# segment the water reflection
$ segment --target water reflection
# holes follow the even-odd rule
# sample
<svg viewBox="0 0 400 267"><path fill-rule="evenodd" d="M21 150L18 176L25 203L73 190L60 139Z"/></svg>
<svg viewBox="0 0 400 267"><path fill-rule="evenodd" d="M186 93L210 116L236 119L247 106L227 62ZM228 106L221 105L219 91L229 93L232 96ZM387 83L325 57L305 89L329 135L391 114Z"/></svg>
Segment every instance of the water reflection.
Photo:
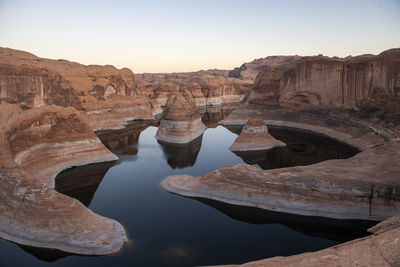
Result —
<svg viewBox="0 0 400 267"><path fill-rule="evenodd" d="M236 104L225 104L227 105L217 106L210 106L199 108L199 110L202 115L202 122L209 128L216 128L218 125L219 127L218 122L222 120L227 116L232 113L233 110L239 106Z"/></svg>
<svg viewBox="0 0 400 267"><path fill-rule="evenodd" d="M103 179L108 170L116 163L114 162L107 162L103 163L90 164L83 166L74 167L60 173L55 179L55 190L61 193L69 196L78 200L83 204L88 207L90 204L98 187Z"/></svg>
<svg viewBox="0 0 400 267"><path fill-rule="evenodd" d="M247 163L253 165L257 165L263 169L269 169L308 165L331 159L343 159L351 157L358 153L358 150L346 144L340 143L334 140L316 135L295 130L288 130L269 127L269 132L273 137L286 143L287 147L279 147L269 150L263 151L233 152ZM237 134L241 132L241 127L226 127L231 131Z"/></svg>
<svg viewBox="0 0 400 267"><path fill-rule="evenodd" d="M126 155L137 155L138 151L137 143L141 132L148 127L155 124L155 121L136 121L126 125L123 129L111 130L105 130L97 131L96 134L105 146L110 150L115 153Z"/></svg>
<svg viewBox="0 0 400 267"><path fill-rule="evenodd" d="M158 142L161 146L164 156L167 161L168 165L173 169L180 168L190 167L195 165L202 143L203 135L202 135L188 143L184 144L179 144L169 143L163 142L158 140Z"/></svg>
<svg viewBox="0 0 400 267"><path fill-rule="evenodd" d="M21 249L35 257L43 261L48 262L53 262L71 255L74 255L69 253L54 249L49 249L34 247L22 245L18 245Z"/></svg>
<svg viewBox="0 0 400 267"><path fill-rule="evenodd" d="M320 237L335 241L344 242L369 235L367 229L377 224L379 222L360 220L343 220L312 216L305 216L279 212L270 211L253 207L248 207L235 205L209 199L199 198L193 198L199 201L218 210L233 219L253 224L282 224L294 230L311 236Z"/></svg>

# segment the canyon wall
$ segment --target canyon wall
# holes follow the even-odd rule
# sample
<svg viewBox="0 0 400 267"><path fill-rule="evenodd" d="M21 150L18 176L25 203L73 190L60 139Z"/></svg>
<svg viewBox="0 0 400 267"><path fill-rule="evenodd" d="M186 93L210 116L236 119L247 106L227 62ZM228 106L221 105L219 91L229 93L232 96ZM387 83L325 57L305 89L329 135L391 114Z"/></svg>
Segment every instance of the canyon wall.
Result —
<svg viewBox="0 0 400 267"><path fill-rule="evenodd" d="M264 68L269 67L290 63L295 61L301 58L301 56L296 55L294 56L269 56L265 58L259 58L247 63L242 64L240 67L237 67L230 71L229 70L228 76L234 78L238 78L242 80L249 80L254 81L258 73L264 69Z"/></svg>
<svg viewBox="0 0 400 267"><path fill-rule="evenodd" d="M40 58L26 52L5 48L0 48L0 103L21 103L30 107L34 107L55 104L61 106L72 106L79 110L92 109L99 105L113 94L124 96L139 96L139 93L135 90L134 81L134 75L132 71L126 68L119 70L114 67L109 65L105 66L91 65L87 66L77 63L64 60L55 60Z"/></svg>
<svg viewBox="0 0 400 267"><path fill-rule="evenodd" d="M163 106L165 105L169 95L179 92L187 91L191 94L195 101L197 106L204 106L217 105L225 103L239 103L251 89L253 82L251 81L244 81L234 78L227 77L227 71L219 70L207 70L209 71L163 74L164 73L148 74L136 74L136 89L148 97L155 100L157 104Z"/></svg>
<svg viewBox="0 0 400 267"><path fill-rule="evenodd" d="M248 104L253 104L291 108L334 108L357 109L365 107L382 108L400 111L400 49L392 49L383 52L377 56L367 55L342 59L338 58L331 58L322 56L304 57L296 61L276 66L270 66L258 73L253 89L248 99Z"/></svg>

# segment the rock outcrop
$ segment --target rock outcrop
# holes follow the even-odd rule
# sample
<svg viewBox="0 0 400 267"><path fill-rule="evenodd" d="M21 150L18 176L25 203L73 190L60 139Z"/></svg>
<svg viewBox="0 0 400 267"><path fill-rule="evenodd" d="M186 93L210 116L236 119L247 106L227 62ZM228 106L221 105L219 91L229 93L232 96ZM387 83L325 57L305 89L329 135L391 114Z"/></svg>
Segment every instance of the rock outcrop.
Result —
<svg viewBox="0 0 400 267"><path fill-rule="evenodd" d="M65 107L73 107L80 111L85 120L94 129L121 127L129 120L140 118L152 118L157 109L147 97L143 97L135 88L134 72L126 68L119 70L112 66L85 65L65 60L55 60L40 58L26 52L5 48L0 48L0 103L19 104L25 109L53 104Z"/></svg>
<svg viewBox="0 0 400 267"><path fill-rule="evenodd" d="M293 62L301 58L301 56L296 55L294 56L270 56L263 58L256 59L251 62L245 63L238 67L228 72L228 77L238 78L242 80L249 80L254 81L258 73L267 67L285 64Z"/></svg>
<svg viewBox="0 0 400 267"><path fill-rule="evenodd" d="M191 94L194 99L197 106L205 106L218 105L226 103L238 103L243 100L245 96L250 90L253 84L253 81L244 81L234 78L228 78L225 71L211 70L206 71L192 72L185 73L160 74L136 74L136 89L153 100L159 105L164 106L169 96L170 95L178 92L187 91Z"/></svg>
<svg viewBox="0 0 400 267"><path fill-rule="evenodd" d="M282 147L287 145L283 142L276 139L268 133L268 129L262 119L252 118L247 121L240 134L229 149L232 151L257 151L268 150L277 147Z"/></svg>
<svg viewBox="0 0 400 267"><path fill-rule="evenodd" d="M2 104L0 108L0 147L1 151L0 170L0 237L24 245L56 249L77 254L96 255L110 254L119 250L127 240L124 228L116 221L102 217L92 212L77 200L62 194L54 190L55 183L54 179L59 172L72 166L77 166L99 162L111 161L119 159L106 149L90 128L80 117L79 113L72 108L65 108L54 106L36 108L26 111L22 111L15 105Z"/></svg>
<svg viewBox="0 0 400 267"><path fill-rule="evenodd" d="M23 104L32 107L55 104L61 106L71 106L79 110L92 109L108 98L113 94L125 96L137 96L140 94L135 90L134 74L131 70L126 68L119 70L114 67L109 65L105 66L91 65L87 66L77 63L64 60L54 60L36 57L36 56L26 52L7 48L0 48L0 100L2 103Z"/></svg>
<svg viewBox="0 0 400 267"><path fill-rule="evenodd" d="M328 109L336 108L359 109L366 108L371 109L375 108L388 110L400 113L400 49L392 49L381 53L377 56L367 55L342 59L338 58L331 58L322 56L304 57L293 62L276 66L269 66L258 74L252 91L247 103L267 106L276 106L301 109L311 108Z"/></svg>
<svg viewBox="0 0 400 267"><path fill-rule="evenodd" d="M193 98L189 95L184 96L180 94L172 94L169 98L163 112L161 122L156 134L156 138L160 141L168 143L172 143L183 144L191 141L202 135L206 128L202 122L200 113L196 108Z"/></svg>
<svg viewBox="0 0 400 267"><path fill-rule="evenodd" d="M352 121L338 117L295 111L273 110L258 110L250 111L236 110L221 122L233 125L244 124L250 118L257 116L271 126L293 128L309 131L330 137L358 148L361 152L351 158L330 160L307 166L299 166L288 168L269 170L262 170L252 166L242 164L225 167L197 178L189 176L174 176L167 178L162 182L162 186L168 191L185 196L207 198L243 206L253 206L269 210L285 212L302 215L321 216L340 219L382 220L397 214L400 207L400 199L398 193L400 189L400 183L397 178L400 172L400 151L397 146L396 135L381 131L377 128L357 121Z"/></svg>

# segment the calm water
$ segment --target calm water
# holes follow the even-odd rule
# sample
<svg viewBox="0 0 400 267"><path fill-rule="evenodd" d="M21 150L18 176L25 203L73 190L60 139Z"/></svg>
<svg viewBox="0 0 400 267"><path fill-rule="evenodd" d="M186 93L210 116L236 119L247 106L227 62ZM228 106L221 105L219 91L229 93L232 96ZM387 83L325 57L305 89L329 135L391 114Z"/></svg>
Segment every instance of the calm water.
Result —
<svg viewBox="0 0 400 267"><path fill-rule="evenodd" d="M279 255L283 256L322 249L366 234L364 230L374 223L369 222L332 220L312 217L291 215L223 204L219 202L199 199L191 199L164 192L158 184L166 176L177 174L189 174L198 176L227 165L247 162L263 168L269 168L308 164L325 159L349 157L354 151L332 141L298 133L271 129L272 134L288 144L288 148L267 153L237 155L227 150L237 136L234 129L229 130L220 126L208 129L202 137L185 146L159 144L154 137L157 128L145 122L132 123L126 130L98 133L100 137L107 147L119 155L120 160L110 164L95 164L84 167L77 167L62 173L56 178L57 190L78 199L97 213L116 220L123 224L129 234L130 242L121 252L115 255L98 257L88 257L69 255L47 250L19 246L0 239L0 266L185 266L240 263Z"/></svg>

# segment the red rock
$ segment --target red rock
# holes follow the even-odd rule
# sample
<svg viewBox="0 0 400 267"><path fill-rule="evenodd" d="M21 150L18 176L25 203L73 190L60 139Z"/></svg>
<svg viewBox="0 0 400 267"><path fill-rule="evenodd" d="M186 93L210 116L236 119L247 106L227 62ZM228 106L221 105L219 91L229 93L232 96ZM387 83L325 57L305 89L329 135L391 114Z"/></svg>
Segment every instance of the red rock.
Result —
<svg viewBox="0 0 400 267"><path fill-rule="evenodd" d="M268 129L262 119L253 118L248 120L246 124L243 128L240 134L229 149L232 151L251 151L268 150L273 148L278 147L286 146L286 144L276 139L268 133Z"/></svg>

